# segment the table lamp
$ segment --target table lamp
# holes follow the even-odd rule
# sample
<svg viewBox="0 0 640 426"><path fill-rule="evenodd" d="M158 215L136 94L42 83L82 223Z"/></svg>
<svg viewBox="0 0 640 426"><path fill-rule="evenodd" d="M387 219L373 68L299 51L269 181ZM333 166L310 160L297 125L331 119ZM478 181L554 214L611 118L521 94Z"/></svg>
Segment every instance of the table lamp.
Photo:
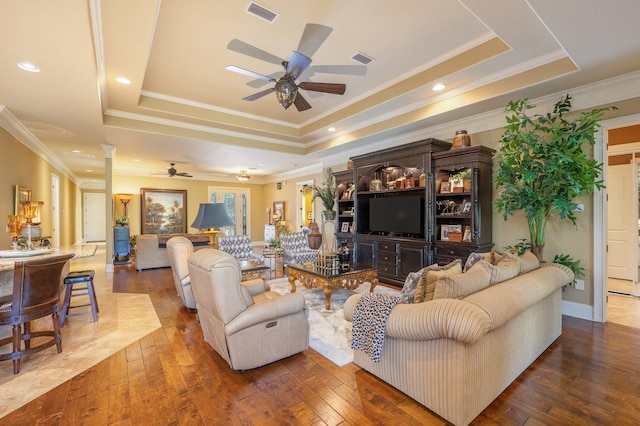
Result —
<svg viewBox="0 0 640 426"><path fill-rule="evenodd" d="M197 215L191 226L191 227L202 230L205 229L209 229L205 233L209 235L209 246L212 248L217 248L217 243L215 240L215 235L223 233L214 229L229 226L236 226L228 214L224 203L200 203L199 210Z"/></svg>

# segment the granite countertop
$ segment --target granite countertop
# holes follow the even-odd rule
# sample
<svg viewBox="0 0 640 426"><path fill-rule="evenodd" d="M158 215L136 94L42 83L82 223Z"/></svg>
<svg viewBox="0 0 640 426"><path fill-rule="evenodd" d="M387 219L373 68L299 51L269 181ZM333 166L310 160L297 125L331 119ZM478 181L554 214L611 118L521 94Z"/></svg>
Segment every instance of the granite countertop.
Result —
<svg viewBox="0 0 640 426"><path fill-rule="evenodd" d="M64 246L57 248L53 248L40 255L17 257L0 257L0 271L13 270L16 262L19 261L25 261L38 259L44 256L70 254L74 254L76 258L89 257L94 255L97 249L97 245L91 244L85 244L81 245Z"/></svg>

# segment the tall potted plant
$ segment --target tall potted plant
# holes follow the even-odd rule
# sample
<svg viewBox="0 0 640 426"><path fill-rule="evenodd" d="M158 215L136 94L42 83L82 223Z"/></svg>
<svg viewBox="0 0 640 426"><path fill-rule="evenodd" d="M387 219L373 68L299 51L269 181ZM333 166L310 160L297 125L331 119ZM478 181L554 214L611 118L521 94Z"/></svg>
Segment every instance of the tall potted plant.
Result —
<svg viewBox="0 0 640 426"><path fill-rule="evenodd" d="M495 204L497 211L502 213L505 220L516 211L523 210L527 219L531 241L531 250L541 261L545 242L547 223L555 211L561 219L569 219L575 227L577 204L572 201L581 195L590 193L604 186L601 175L603 165L585 153L585 144L593 145L596 139L594 135L605 112L616 107L597 108L580 114L572 121L565 116L571 111L571 97L567 95L555 104L552 113L527 115L527 111L534 107L527 98L506 104L507 124L495 155L497 166L494 182L499 192Z"/></svg>
<svg viewBox="0 0 640 426"><path fill-rule="evenodd" d="M337 187L332 173L332 169L328 167L326 174L325 180L320 186L312 185L311 187L314 192L312 200L313 201L317 198L321 199L324 210L321 214L324 221L329 220L334 220L336 215L334 208Z"/></svg>

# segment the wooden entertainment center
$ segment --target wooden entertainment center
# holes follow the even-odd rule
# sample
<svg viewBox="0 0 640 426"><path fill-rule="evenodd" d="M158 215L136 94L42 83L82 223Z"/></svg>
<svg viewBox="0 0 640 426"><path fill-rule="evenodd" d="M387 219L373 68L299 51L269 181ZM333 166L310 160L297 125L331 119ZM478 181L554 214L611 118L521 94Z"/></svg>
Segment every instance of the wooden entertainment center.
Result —
<svg viewBox="0 0 640 426"><path fill-rule="evenodd" d="M380 281L399 286L403 285L407 275L433 263L445 264L456 258L465 260L472 251L489 251L492 246L492 150L483 146L475 146L451 149L451 143L430 138L408 144L353 157L353 169L333 173L339 188L336 197L337 212L336 235L338 243L345 241L350 249L354 266L361 268L376 267Z"/></svg>

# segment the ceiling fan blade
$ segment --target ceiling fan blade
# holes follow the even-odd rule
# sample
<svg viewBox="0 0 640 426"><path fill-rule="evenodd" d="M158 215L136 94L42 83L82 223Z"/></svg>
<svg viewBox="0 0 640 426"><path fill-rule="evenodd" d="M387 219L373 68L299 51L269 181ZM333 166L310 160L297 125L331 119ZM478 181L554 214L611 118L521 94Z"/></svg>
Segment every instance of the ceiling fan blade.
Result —
<svg viewBox="0 0 640 426"><path fill-rule="evenodd" d="M264 90L255 94L248 96L242 99L242 100L249 101L254 101L275 91L275 88L271 88Z"/></svg>
<svg viewBox="0 0 640 426"><path fill-rule="evenodd" d="M274 78L248 70L233 65L229 65L224 69L252 77L272 82L277 82Z"/></svg>
<svg viewBox="0 0 640 426"><path fill-rule="evenodd" d="M187 177L193 177L193 176L185 172L180 172L175 174L176 176Z"/></svg>
<svg viewBox="0 0 640 426"><path fill-rule="evenodd" d="M230 50L268 62L277 65L281 65L282 59L272 54L251 45L247 43L237 39L232 39L229 43L227 47Z"/></svg>
<svg viewBox="0 0 640 426"><path fill-rule="evenodd" d="M324 83L306 82L299 83L299 87L305 90L327 93L342 95L345 93L346 88L345 84Z"/></svg>
<svg viewBox="0 0 640 426"><path fill-rule="evenodd" d="M258 89L268 84L265 80L261 79L255 79L245 83L249 86ZM282 75L282 72L277 72L275 73L269 74L268 76L273 78L275 82L279 77L283 76Z"/></svg>
<svg viewBox="0 0 640 426"><path fill-rule="evenodd" d="M306 110L311 108L311 106L301 94L299 91L295 97L294 104L299 112Z"/></svg>
<svg viewBox="0 0 640 426"><path fill-rule="evenodd" d="M311 58L324 42L333 30L332 28L324 25L308 23L305 27L298 46L297 50L307 56Z"/></svg>
<svg viewBox="0 0 640 426"><path fill-rule="evenodd" d="M287 65L286 70L286 74L290 76L294 79L297 79L311 63L313 61L308 57L298 52L293 51L290 59Z"/></svg>

